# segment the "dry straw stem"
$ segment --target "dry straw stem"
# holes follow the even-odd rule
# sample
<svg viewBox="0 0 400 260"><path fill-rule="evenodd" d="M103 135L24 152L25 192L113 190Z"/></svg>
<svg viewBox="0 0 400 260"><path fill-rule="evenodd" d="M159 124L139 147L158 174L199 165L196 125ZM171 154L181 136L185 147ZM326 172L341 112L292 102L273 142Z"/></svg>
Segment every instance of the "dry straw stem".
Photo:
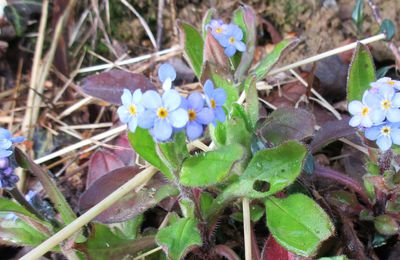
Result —
<svg viewBox="0 0 400 260"><path fill-rule="evenodd" d="M245 260L250 260L252 259L251 242L251 225L250 212L249 201L247 198L243 198L242 202L243 212L243 217L244 235L245 255Z"/></svg>
<svg viewBox="0 0 400 260"><path fill-rule="evenodd" d="M28 253L20 259L27 260L37 259L44 254L72 235L106 209L125 195L130 191L145 183L156 173L156 169L152 167L149 167L137 175L125 184L77 219ZM126 130L126 125L122 125L118 127L107 131L101 134L95 136L90 139L84 140L73 145L64 148L56 152L35 160L36 163L42 163L59 156L61 156L74 150L103 139ZM283 67L286 69L277 69L268 74L270 75L289 70L333 55L356 48L357 42L351 44L317 55L296 63ZM386 35L380 34L360 41L365 44L384 39ZM107 69L110 64L106 64L106 68L100 68L103 69Z"/></svg>

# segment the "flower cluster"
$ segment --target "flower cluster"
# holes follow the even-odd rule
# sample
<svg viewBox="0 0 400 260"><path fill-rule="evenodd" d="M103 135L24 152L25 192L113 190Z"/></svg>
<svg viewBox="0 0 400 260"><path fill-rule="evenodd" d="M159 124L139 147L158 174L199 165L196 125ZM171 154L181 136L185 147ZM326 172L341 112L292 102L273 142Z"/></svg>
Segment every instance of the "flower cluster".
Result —
<svg viewBox="0 0 400 260"><path fill-rule="evenodd" d="M13 143L19 143L24 141L26 139L23 137L12 137L12 134L7 130L3 128L0 128L0 188L13 188L19 179L15 174L9 158L13 154L12 148Z"/></svg>
<svg viewBox="0 0 400 260"><path fill-rule="evenodd" d="M353 116L349 122L350 126L358 127L365 132L365 137L370 140L375 141L381 150L385 151L391 148L392 144L400 145L400 82L387 77L384 77L370 84L371 88L365 92L361 101L355 100L349 103L348 110Z"/></svg>
<svg viewBox="0 0 400 260"><path fill-rule="evenodd" d="M123 95L121 97L122 105L118 108L117 112L121 121L127 124L130 131L134 133L138 126L144 129L148 129L152 136L158 141L167 141L171 139L173 133L184 130L189 140L193 140L201 137L206 126L211 123L215 125L217 121L224 122L226 117L222 107L226 100L226 94L224 90L220 88L215 89L211 80L207 80L204 86L205 96L198 92L193 92L186 98L182 97L177 91L172 88L172 83L176 77L176 71L170 64L164 64L159 67L158 74L159 79L162 83L164 91L162 95L153 90L148 90L143 94L139 88L132 93L128 89L124 89Z"/></svg>
<svg viewBox="0 0 400 260"><path fill-rule="evenodd" d="M224 48L224 52L228 57L232 57L236 52L236 51L243 52L246 50L246 45L242 42L243 36L243 32L240 27L233 23L227 24L223 23L223 21L219 19L220 20L212 20L207 26L206 24L206 29L210 29L213 36L219 43Z"/></svg>

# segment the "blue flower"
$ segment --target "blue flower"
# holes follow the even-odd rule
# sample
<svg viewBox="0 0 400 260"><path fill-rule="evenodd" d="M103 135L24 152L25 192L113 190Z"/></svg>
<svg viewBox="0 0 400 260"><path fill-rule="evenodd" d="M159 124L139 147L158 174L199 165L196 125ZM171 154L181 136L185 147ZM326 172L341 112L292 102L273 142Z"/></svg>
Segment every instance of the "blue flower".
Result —
<svg viewBox="0 0 400 260"><path fill-rule="evenodd" d="M157 141L166 141L171 138L173 132L173 128L180 128L185 126L188 121L188 115L186 110L180 107L181 101L181 97L177 91L171 89L167 91L161 96L156 91L150 90L143 94L142 103L146 109L139 117L138 123L141 128L150 129L150 132Z"/></svg>
<svg viewBox="0 0 400 260"><path fill-rule="evenodd" d="M207 80L204 85L204 93L205 91L207 105L213 110L214 115L214 119L212 122L215 126L216 124L216 120L223 122L226 120L226 116L222 106L225 104L227 98L226 95L225 90L221 88L214 89L214 86L212 81L211 80Z"/></svg>
<svg viewBox="0 0 400 260"><path fill-rule="evenodd" d="M10 156L12 153L12 149L11 151L12 144L16 143L20 143L24 141L25 141L25 137L20 136L18 137L12 137L12 136L11 132L3 128L0 128L0 158L2 158Z"/></svg>
<svg viewBox="0 0 400 260"><path fill-rule="evenodd" d="M142 93L140 89L134 90L136 91L132 94L130 90L126 89L124 89L124 91L121 97L121 100L123 105L118 108L117 112L121 121L122 122L128 124L128 127L131 132L135 132L136 128L138 124L138 115L140 115L144 110L143 106L141 104L142 97Z"/></svg>
<svg viewBox="0 0 400 260"><path fill-rule="evenodd" d="M221 45L221 46L225 48L224 52L228 57L232 57L236 52L237 51L243 52L246 50L246 46L242 41L243 37L243 33L239 26L238 26L234 24L229 24L228 26L227 24L226 32L223 37L217 38L217 39Z"/></svg>
<svg viewBox="0 0 400 260"><path fill-rule="evenodd" d="M172 86L172 82L176 79L176 71L175 71L174 67L167 63L165 63L161 65L158 70L158 74L159 80L163 83L162 87L164 91L166 91L170 90Z"/></svg>
<svg viewBox="0 0 400 260"><path fill-rule="evenodd" d="M365 97L368 103L369 104L373 104L373 108L370 115L373 123L376 124L382 123L386 117L388 121L393 123L400 122L400 93L396 93L393 87L385 85L379 88L377 93L371 93Z"/></svg>
<svg viewBox="0 0 400 260"><path fill-rule="evenodd" d="M14 170L10 167L5 168L7 169L1 169L0 172L0 188L4 188L11 189L15 187L15 185L19 180L18 176L16 174L15 176Z"/></svg>
<svg viewBox="0 0 400 260"><path fill-rule="evenodd" d="M375 82L370 83L370 85L372 89L370 90L374 91L378 90L381 87L386 86L390 86L400 90L400 81L394 80L393 80L389 77L384 77L382 78L381 78Z"/></svg>
<svg viewBox="0 0 400 260"><path fill-rule="evenodd" d="M189 140L193 140L198 138L202 136L204 130L204 126L208 125L210 123L214 120L214 115L213 110L209 108L204 106L205 104L202 94L193 91L183 103L182 107L184 107L187 111L189 120L186 126L186 133Z"/></svg>
<svg viewBox="0 0 400 260"><path fill-rule="evenodd" d="M206 25L206 29L211 29L211 32L215 39L219 40L227 35L226 34L226 33L228 25L223 23L224 22L220 19L212 19L208 25Z"/></svg>
<svg viewBox="0 0 400 260"><path fill-rule="evenodd" d="M379 125L371 127L366 129L365 133L365 137L370 140L375 141L376 139L376 142L379 148L383 151L390 149L393 143L397 145L400 145L400 131L399 124L384 123L384 124Z"/></svg>
<svg viewBox="0 0 400 260"><path fill-rule="evenodd" d="M369 91L365 91L363 97L362 102L358 101L359 100L354 100L349 103L348 108L349 113L353 116L349 122L349 125L353 127L357 127L359 126L366 127L370 127L374 124L373 123L370 116L372 110L372 106L374 106L374 103L371 103L369 98L368 100L367 95L372 95Z"/></svg>

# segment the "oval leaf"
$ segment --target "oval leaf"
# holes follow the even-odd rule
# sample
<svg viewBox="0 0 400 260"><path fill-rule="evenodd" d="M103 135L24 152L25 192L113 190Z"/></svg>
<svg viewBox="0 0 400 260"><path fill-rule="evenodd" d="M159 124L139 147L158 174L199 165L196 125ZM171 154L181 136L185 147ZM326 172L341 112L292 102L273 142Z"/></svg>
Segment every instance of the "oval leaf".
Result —
<svg viewBox="0 0 400 260"><path fill-rule="evenodd" d="M322 243L334 234L335 230L333 225L328 216L320 206L310 198L303 194L295 194L281 200L270 196L265 202L267 218L267 226L277 242L290 251L296 254L308 257L316 254L318 249Z"/></svg>
<svg viewBox="0 0 400 260"><path fill-rule="evenodd" d="M83 79L81 83L82 88L84 93L89 95L103 100L112 104L121 105L121 96L125 88L133 92L137 89L141 89L143 92L147 90L155 90L156 88L144 75L137 73L131 73L126 71L116 70L109 71L89 76Z"/></svg>
<svg viewBox="0 0 400 260"><path fill-rule="evenodd" d="M349 69L347 85L347 101L349 102L355 100L361 100L365 91L370 88L370 83L375 81L375 68L371 54L367 46L360 43L358 43L355 51L353 55L351 63Z"/></svg>
<svg viewBox="0 0 400 260"><path fill-rule="evenodd" d="M161 245L168 255L172 260L177 260L182 259L187 252L189 248L197 245L201 246L202 242L201 238L200 233L197 227L197 220L190 218L182 218L177 221L171 225L160 230L158 232L156 236L156 240L159 245Z"/></svg>
<svg viewBox="0 0 400 260"><path fill-rule="evenodd" d="M203 61L203 53L204 43L202 38L199 32L192 26L186 23L181 23L179 27L180 29L180 33L181 45L183 46L184 50L185 57L188 61L197 77L200 78Z"/></svg>
<svg viewBox="0 0 400 260"><path fill-rule="evenodd" d="M125 166L123 162L119 159L112 153L102 149L100 149L91 155L89 162L89 166L88 171L86 183L86 190L98 179L104 175L115 169L120 168Z"/></svg>
<svg viewBox="0 0 400 260"><path fill-rule="evenodd" d="M198 187L211 185L220 183L222 181L228 176L235 163L243 157L244 153L244 149L239 144L233 144L225 146L213 151L198 154L185 160L182 166L180 176L180 182L184 185L192 187Z"/></svg>
<svg viewBox="0 0 400 260"><path fill-rule="evenodd" d="M137 191L133 191L119 200L98 216L94 219L103 223L111 223L125 221L153 207L164 198L177 195L178 193L175 187L167 183L161 174L156 174L146 185ZM86 211L98 203L141 171L140 167L134 166L130 166L114 170L103 176L92 184L81 196L79 202L79 208L82 213Z"/></svg>

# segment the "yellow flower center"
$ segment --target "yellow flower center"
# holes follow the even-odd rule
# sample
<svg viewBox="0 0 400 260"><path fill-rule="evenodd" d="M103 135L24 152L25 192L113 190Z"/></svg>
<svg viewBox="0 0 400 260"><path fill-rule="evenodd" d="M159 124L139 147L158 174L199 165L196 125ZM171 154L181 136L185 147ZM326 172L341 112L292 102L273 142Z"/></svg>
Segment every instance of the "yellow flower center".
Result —
<svg viewBox="0 0 400 260"><path fill-rule="evenodd" d="M234 37L230 37L229 40L230 43L233 44L234 44L236 40L235 39Z"/></svg>
<svg viewBox="0 0 400 260"><path fill-rule="evenodd" d="M188 116L190 121L192 121L196 119L196 112L194 110L190 109L188 111Z"/></svg>
<svg viewBox="0 0 400 260"><path fill-rule="evenodd" d="M161 107L157 110L157 116L162 119L166 118L168 116L168 112L165 108Z"/></svg>
<svg viewBox="0 0 400 260"><path fill-rule="evenodd" d="M381 105L384 110L385 108L386 110L391 108L391 101L389 100L383 100L381 104Z"/></svg>
<svg viewBox="0 0 400 260"><path fill-rule="evenodd" d="M383 126L385 127L382 127L381 132L382 135L386 135L386 136L390 135L391 131L391 128L387 126Z"/></svg>
<svg viewBox="0 0 400 260"><path fill-rule="evenodd" d="M364 116L364 117L368 115L369 111L369 108L368 107L364 107L361 112L362 116Z"/></svg>
<svg viewBox="0 0 400 260"><path fill-rule="evenodd" d="M216 101L213 99L211 99L210 102L212 108L215 109L216 107Z"/></svg>
<svg viewBox="0 0 400 260"><path fill-rule="evenodd" d="M132 104L132 105L129 106L129 113L134 116L135 114L136 116L137 110L136 106Z"/></svg>
<svg viewBox="0 0 400 260"><path fill-rule="evenodd" d="M223 32L221 31L223 31L221 27L217 27L215 30L215 32L219 34Z"/></svg>
<svg viewBox="0 0 400 260"><path fill-rule="evenodd" d="M390 80L387 82L388 84L393 86L395 83L394 81Z"/></svg>

